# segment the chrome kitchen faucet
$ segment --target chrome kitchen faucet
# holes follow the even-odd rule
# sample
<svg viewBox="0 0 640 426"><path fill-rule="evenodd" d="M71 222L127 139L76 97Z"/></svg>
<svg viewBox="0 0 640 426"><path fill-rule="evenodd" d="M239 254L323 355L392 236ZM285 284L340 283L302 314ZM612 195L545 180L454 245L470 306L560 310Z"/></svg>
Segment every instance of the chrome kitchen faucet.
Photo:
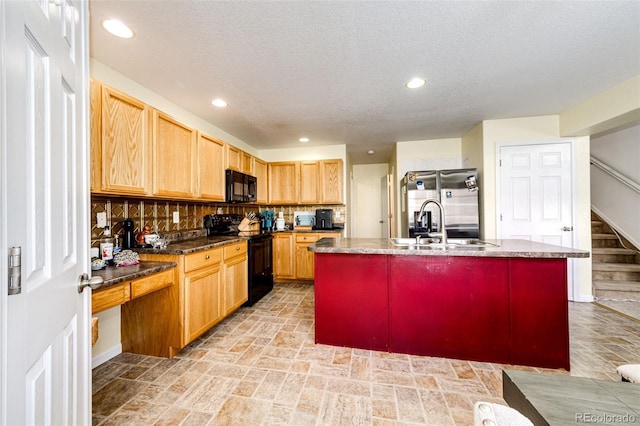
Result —
<svg viewBox="0 0 640 426"><path fill-rule="evenodd" d="M422 204L419 211L418 217L421 218L424 212L425 207L430 203L436 204L440 211L441 239L441 244L446 245L447 243L447 234L445 224L445 217L444 208L442 204L438 201L434 199L426 199ZM429 233L427 234L429 237L434 236L438 236L438 234L432 234ZM416 239L417 243L419 244L420 235Z"/></svg>

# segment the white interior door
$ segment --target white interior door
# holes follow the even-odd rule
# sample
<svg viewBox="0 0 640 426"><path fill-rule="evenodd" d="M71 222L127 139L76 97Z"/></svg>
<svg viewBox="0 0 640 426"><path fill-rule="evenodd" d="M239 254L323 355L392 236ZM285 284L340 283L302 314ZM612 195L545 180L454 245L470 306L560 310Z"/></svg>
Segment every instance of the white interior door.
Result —
<svg viewBox="0 0 640 426"><path fill-rule="evenodd" d="M524 239L572 248L574 247L573 228L573 191L572 148L570 142L499 146L499 177L498 238ZM572 275L569 274L569 291L570 299L573 292Z"/></svg>
<svg viewBox="0 0 640 426"><path fill-rule="evenodd" d="M79 275L89 270L88 138L88 2L79 0L1 1L2 10L2 118L2 184L2 250L6 255L11 247L21 247L21 292L7 296L7 263L3 262L2 296L6 314L2 319L2 393L2 424L20 425L33 424L90 424L90 291L78 292Z"/></svg>
<svg viewBox="0 0 640 426"><path fill-rule="evenodd" d="M393 225L392 202L392 175L386 175L381 178L381 202L382 206L381 211L381 218L382 230L381 234L382 238L391 238L391 230Z"/></svg>

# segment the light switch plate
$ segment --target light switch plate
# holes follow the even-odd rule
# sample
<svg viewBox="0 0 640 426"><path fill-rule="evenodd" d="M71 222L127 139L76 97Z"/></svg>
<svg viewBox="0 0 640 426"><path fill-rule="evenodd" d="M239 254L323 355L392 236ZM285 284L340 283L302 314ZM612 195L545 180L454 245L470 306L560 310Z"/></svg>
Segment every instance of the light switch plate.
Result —
<svg viewBox="0 0 640 426"><path fill-rule="evenodd" d="M97 224L96 225L98 228L102 228L106 227L106 212L98 212L96 215Z"/></svg>
<svg viewBox="0 0 640 426"><path fill-rule="evenodd" d="M175 224L179 224L180 221L179 216L179 211L174 211L173 214L173 223Z"/></svg>

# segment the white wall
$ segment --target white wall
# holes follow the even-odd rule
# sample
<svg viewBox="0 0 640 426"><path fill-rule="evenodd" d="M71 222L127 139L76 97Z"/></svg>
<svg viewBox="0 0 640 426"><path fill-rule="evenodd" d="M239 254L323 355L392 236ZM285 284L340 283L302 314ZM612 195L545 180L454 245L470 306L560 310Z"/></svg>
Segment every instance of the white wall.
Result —
<svg viewBox="0 0 640 426"><path fill-rule="evenodd" d="M394 166L395 186L396 193L395 200L396 232L396 236L402 236L401 223L401 202L400 183L406 172L417 170L428 170L451 169L462 168L463 162L461 148L461 138L450 138L448 139L441 139L397 142L395 149L395 162ZM467 167L477 167L471 164Z"/></svg>
<svg viewBox="0 0 640 426"><path fill-rule="evenodd" d="M138 83L128 78L102 63L92 58L90 59L90 74L92 78L129 95L153 107L170 115L179 121L186 125L199 130L213 137L221 139L230 144L251 154L260 158L257 150L243 141L206 121L194 114L182 108L165 98L160 96Z"/></svg>
<svg viewBox="0 0 640 426"><path fill-rule="evenodd" d="M595 166L591 166L591 201L593 210L611 225L634 245L640 248L640 194L623 184ZM640 123L617 130L606 132L591 139L591 155L627 177L635 183L640 184Z"/></svg>
<svg viewBox="0 0 640 426"><path fill-rule="evenodd" d="M387 194L382 192L382 180L388 173L389 165L384 164L353 165L352 169L353 183L352 187L353 191L353 206L350 217L351 227L351 236L355 238L383 238L381 221L382 219L382 197Z"/></svg>

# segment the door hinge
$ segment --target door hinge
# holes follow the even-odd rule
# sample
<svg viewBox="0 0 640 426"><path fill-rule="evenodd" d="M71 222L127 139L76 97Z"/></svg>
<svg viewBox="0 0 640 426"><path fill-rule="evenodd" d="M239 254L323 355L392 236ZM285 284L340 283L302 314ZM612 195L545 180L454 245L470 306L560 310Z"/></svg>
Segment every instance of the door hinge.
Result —
<svg viewBox="0 0 640 426"><path fill-rule="evenodd" d="M502 215L501 213L500 215L500 221L502 221L503 220Z"/></svg>
<svg viewBox="0 0 640 426"><path fill-rule="evenodd" d="M11 247L9 251L8 284L8 294L12 295L21 294L21 247Z"/></svg>
<svg viewBox="0 0 640 426"><path fill-rule="evenodd" d="M499 167L503 166L502 165L502 159L499 159Z"/></svg>

